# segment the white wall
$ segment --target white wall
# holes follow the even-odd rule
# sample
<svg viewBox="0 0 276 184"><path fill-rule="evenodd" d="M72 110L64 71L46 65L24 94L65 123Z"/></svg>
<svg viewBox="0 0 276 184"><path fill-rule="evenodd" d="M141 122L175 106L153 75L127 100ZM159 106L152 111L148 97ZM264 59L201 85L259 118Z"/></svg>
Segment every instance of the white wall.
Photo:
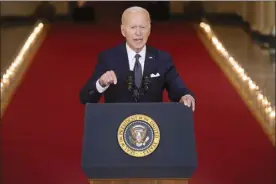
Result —
<svg viewBox="0 0 276 184"><path fill-rule="evenodd" d="M21 1L23 2L17 1L2 1L1 4L1 15L4 16L28 16L32 15L35 10L37 6L40 2L34 1ZM52 1L54 2L50 2L56 7L57 14L66 14L68 11L68 5L67 1Z"/></svg>
<svg viewBox="0 0 276 184"><path fill-rule="evenodd" d="M228 13L238 12L242 6L243 2L223 1L217 1L205 2L204 0L203 5L204 7L207 12L214 12L221 13L219 12Z"/></svg>
<svg viewBox="0 0 276 184"><path fill-rule="evenodd" d="M28 16L32 14L35 10L36 7L39 2L33 1L19 2L21 1L16 2L12 1L2 1L1 4L1 15L4 16Z"/></svg>
<svg viewBox="0 0 276 184"><path fill-rule="evenodd" d="M51 4L53 4L55 6L57 14L63 15L68 13L69 9L69 6L67 1L52 1Z"/></svg>
<svg viewBox="0 0 276 184"><path fill-rule="evenodd" d="M174 13L178 14L176 13L183 13L184 9L184 2L180 1L171 1L170 4L170 11L172 14Z"/></svg>
<svg viewBox="0 0 276 184"><path fill-rule="evenodd" d="M265 1L267 2L261 1L230 1L226 2L220 1L206 2L208 1L202 1L204 7L207 12L222 13L236 13L240 15L245 21L249 22L250 25L252 29L260 32L264 34L269 34L274 26L275 26L275 1Z"/></svg>
<svg viewBox="0 0 276 184"><path fill-rule="evenodd" d="M216 2L202 1L203 6L206 12L217 12L217 8L218 8L216 4Z"/></svg>

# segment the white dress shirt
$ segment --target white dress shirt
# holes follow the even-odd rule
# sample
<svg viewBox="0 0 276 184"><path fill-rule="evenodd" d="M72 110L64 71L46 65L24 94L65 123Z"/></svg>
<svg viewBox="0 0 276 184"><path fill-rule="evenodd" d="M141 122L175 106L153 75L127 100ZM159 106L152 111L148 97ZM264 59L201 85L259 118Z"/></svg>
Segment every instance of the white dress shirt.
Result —
<svg viewBox="0 0 276 184"><path fill-rule="evenodd" d="M142 73L144 72L144 68L146 53L146 46L144 46L144 48L138 53L137 53L134 51L126 44L126 48L127 52L130 70L133 71L135 63L135 56L136 54L140 54L141 58L140 56L139 61L141 65L142 69ZM99 83L99 78L96 83L96 89L97 89L99 93L103 93L109 86L109 85L105 87L102 87ZM193 99L194 102L194 98L190 95L188 94L183 96L188 97L189 97Z"/></svg>
<svg viewBox="0 0 276 184"><path fill-rule="evenodd" d="M137 53L131 49L128 45L129 44L126 44L126 48L127 52L130 70L133 71L135 63L135 55L138 54L142 57L139 58L139 61L141 65L142 69L142 74L144 70L145 59L146 55L146 46L144 46L142 50L138 53ZM99 78L96 83L96 87L99 93L103 93L109 86L109 85L105 87L102 87L99 83Z"/></svg>

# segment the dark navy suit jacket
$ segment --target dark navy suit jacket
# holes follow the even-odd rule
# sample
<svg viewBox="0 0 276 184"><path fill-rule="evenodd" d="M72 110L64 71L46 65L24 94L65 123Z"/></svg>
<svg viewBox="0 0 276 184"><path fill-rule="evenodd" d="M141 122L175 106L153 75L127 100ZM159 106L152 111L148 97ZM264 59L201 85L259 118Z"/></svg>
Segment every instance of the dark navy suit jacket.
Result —
<svg viewBox="0 0 276 184"><path fill-rule="evenodd" d="M100 99L102 94L99 93L96 88L96 81L107 71L113 70L117 77L117 84L115 85L111 84L107 90L103 93L104 97L106 103L127 102L135 102L131 92L128 89L127 79L130 73L129 64L125 42L113 48L104 51L99 54L98 58L98 62L96 66L95 71L82 88L79 95L81 103L97 103ZM145 62L143 76L148 76L149 78L151 74L155 74L159 73L159 77L150 78L150 84L145 94L140 97L140 102L162 102L163 98L163 90L167 89L170 100L174 102L179 102L180 98L184 95L189 94L195 98L193 94L184 84L176 70L173 64L171 56L165 52L149 46L147 45Z"/></svg>

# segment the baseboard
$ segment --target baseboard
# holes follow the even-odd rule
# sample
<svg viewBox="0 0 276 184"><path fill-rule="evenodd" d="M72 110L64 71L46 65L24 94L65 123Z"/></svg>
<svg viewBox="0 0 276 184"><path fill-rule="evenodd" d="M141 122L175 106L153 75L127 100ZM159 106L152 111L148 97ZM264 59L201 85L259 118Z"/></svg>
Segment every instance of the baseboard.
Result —
<svg viewBox="0 0 276 184"><path fill-rule="evenodd" d="M249 33L252 39L253 40L259 45L263 48L270 49L276 49L276 37L272 35L265 35L257 31L251 30Z"/></svg>
<svg viewBox="0 0 276 184"><path fill-rule="evenodd" d="M202 20L203 15L201 14L192 14L188 13L190 14L185 13L187 14L183 13L171 13L170 16L170 20L175 21L184 21L199 22Z"/></svg>
<svg viewBox="0 0 276 184"><path fill-rule="evenodd" d="M33 25L37 22L38 18L32 15L28 16L2 16L0 17L1 27L19 26ZM58 14L54 16L53 20L49 21L52 22L66 21L71 20L71 17L68 15L60 14Z"/></svg>
<svg viewBox="0 0 276 184"><path fill-rule="evenodd" d="M1 27L5 27L25 25L33 25L37 22L36 21L32 16L2 16L0 17Z"/></svg>
<svg viewBox="0 0 276 184"><path fill-rule="evenodd" d="M206 19L211 23L215 25L220 25L231 26L236 25L243 26L247 26L245 22L243 21L242 17L237 14L233 13L216 13L204 12L204 18Z"/></svg>

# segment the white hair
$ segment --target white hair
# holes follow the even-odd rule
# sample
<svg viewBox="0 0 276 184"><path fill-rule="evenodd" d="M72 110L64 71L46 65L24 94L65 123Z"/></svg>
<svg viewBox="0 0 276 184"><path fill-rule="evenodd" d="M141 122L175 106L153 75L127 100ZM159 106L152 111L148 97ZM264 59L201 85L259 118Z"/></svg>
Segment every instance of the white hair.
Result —
<svg viewBox="0 0 276 184"><path fill-rule="evenodd" d="M121 18L121 22L123 25L125 21L125 17L126 17L128 13L143 12L148 16L149 23L150 21L150 16L149 12L145 9L141 7L137 6L132 6L134 7L127 8L123 13Z"/></svg>

